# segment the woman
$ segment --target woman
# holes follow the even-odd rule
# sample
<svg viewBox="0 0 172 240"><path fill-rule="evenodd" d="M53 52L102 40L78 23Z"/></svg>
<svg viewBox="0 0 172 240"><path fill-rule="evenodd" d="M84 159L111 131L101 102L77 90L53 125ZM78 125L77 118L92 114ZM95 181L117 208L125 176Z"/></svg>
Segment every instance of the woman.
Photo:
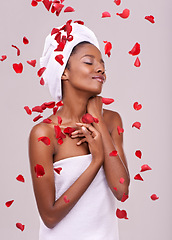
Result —
<svg viewBox="0 0 172 240"><path fill-rule="evenodd" d="M68 21L65 26L59 29L66 31L68 40L61 54L61 61L64 57L64 64L54 61L54 53L52 44L45 45L43 57L48 56L48 60L42 62L42 66L46 67L44 77L48 83L51 94L58 100L63 99L63 106L48 118L52 120L49 124L42 122L34 126L30 132L29 141L29 154L32 178L35 195L40 216L40 240L59 239L86 240L118 240L118 233L117 220L115 214L115 199L121 200L124 195L128 195L129 177L126 158L123 149L123 136L118 134L117 126L122 127L122 121L120 116L116 111L107 110L102 108L102 97L97 95L101 93L103 85L106 79L105 68L96 38L92 31L85 26L78 23L72 23ZM62 144L58 144L54 129L54 126L59 126L62 131L67 127L71 127L77 129L70 135L66 134ZM82 122L82 118L87 112L99 120L88 124ZM44 167L45 173L42 177L37 178L34 169L37 163ZM37 139L42 136L47 136L51 142L50 147ZM56 73L52 75L53 69L49 67L58 63L58 68L54 67ZM57 33L56 38L60 42L58 37L63 35L57 30L53 31ZM119 153L115 156L108 155L115 150ZM61 81L56 81L51 78L57 78L58 73ZM62 117L62 123L58 124L58 116ZM57 173L54 169L61 171ZM62 74L57 72L61 70ZM120 179L124 180L123 184Z"/></svg>

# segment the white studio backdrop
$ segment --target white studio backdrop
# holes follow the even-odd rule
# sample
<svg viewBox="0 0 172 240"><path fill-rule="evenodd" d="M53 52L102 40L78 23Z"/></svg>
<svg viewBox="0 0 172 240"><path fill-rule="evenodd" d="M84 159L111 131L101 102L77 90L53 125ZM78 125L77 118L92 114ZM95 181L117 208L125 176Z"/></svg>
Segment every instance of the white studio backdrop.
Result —
<svg viewBox="0 0 172 240"><path fill-rule="evenodd" d="M170 170L172 166L170 149L172 129L171 125L172 119L171 96L172 92L171 73L171 55L172 51L171 16L172 4L170 0L163 1L149 0L123 0L118 7L112 0L104 1L93 0L95 1L64 0L64 5L73 7L76 11L72 13L66 13L62 10L59 17L46 10L41 2L36 8L31 6L31 0L20 0L14 1L10 0L1 2L0 15L0 56L7 55L7 60L0 62L1 84L1 163L0 186L1 192L0 203L0 231L1 239L6 240L10 239L17 240L38 240L39 221L37 208L33 192L29 166L28 149L28 138L30 130L35 124L32 119L39 114L27 115L24 109L26 105L31 108L44 102L52 101L48 89L40 85L39 80L36 74L39 68L39 59L42 53L45 39L53 27L60 26L70 19L75 20L83 20L88 27L95 33L99 41L103 58L106 64L107 78L101 96L115 99L112 104L104 107L118 112L122 118L124 130L124 149L128 161L131 178L130 193L129 199L125 203L118 202L117 206L121 209L126 209L129 220L119 219L120 240L170 239L171 206L170 201L172 194L170 190L171 186ZM140 43L141 49L139 56L141 63L139 69L134 66L135 57L128 54L136 42ZM140 171L142 164L148 164L153 170L141 173L144 181L135 181L134 176ZM24 68L22 74L15 74L11 64L23 62ZM104 55L104 41L110 41L112 45L111 56ZM115 14L126 8L130 9L130 15L128 19L123 19ZM24 224L26 229L22 232L16 228L16 221ZM27 64L26 60L37 59L37 64L35 68ZM155 19L154 25L143 18L148 15L153 15ZM142 109L138 111L134 110L133 105L136 101L142 104ZM135 151L139 149L143 152L141 160L135 156ZM131 126L136 121L142 122L140 130ZM111 15L110 19L101 17L103 11L108 11ZM16 49L12 48L12 44L20 48L21 56L16 56ZM21 173L25 179L24 183L17 181L16 178ZM14 203L9 208L5 207L5 202L14 199ZM150 196L155 193L160 198L155 201L151 201ZM24 45L22 40L25 35L29 40L29 45ZM51 110L45 110L44 117L51 115Z"/></svg>

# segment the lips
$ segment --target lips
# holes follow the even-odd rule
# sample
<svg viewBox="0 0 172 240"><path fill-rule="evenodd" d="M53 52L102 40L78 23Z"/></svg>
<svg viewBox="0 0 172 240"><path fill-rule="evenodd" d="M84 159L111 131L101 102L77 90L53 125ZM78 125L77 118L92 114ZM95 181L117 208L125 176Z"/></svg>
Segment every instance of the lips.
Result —
<svg viewBox="0 0 172 240"><path fill-rule="evenodd" d="M92 78L97 80L102 83L106 82L105 81L105 77L101 75L100 77L99 75L97 76L92 77Z"/></svg>

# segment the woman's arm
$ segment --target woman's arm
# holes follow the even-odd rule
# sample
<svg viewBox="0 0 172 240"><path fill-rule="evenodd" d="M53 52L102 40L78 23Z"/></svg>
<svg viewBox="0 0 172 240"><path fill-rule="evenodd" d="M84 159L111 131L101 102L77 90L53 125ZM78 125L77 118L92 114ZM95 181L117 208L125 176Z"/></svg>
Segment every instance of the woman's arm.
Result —
<svg viewBox="0 0 172 240"><path fill-rule="evenodd" d="M33 127L30 133L29 140L29 152L30 166L33 184L34 191L37 204L40 215L44 223L48 228L52 228L65 217L74 206L89 186L93 180L101 166L103 162L103 152L97 156L97 159L93 158L89 166L71 186L60 198L55 201L55 185L54 181L53 160L53 156L54 150L53 141L48 129L44 126L38 124ZM45 173L42 177L37 177L34 168L36 164L40 164L44 167ZM40 141L38 143L38 137L45 136L49 137L51 142L49 147ZM84 132L89 143L90 138L93 144L97 143L97 140L91 139L90 133ZM67 204L64 200L65 194L70 201ZM102 136L98 133L99 135L98 140Z"/></svg>

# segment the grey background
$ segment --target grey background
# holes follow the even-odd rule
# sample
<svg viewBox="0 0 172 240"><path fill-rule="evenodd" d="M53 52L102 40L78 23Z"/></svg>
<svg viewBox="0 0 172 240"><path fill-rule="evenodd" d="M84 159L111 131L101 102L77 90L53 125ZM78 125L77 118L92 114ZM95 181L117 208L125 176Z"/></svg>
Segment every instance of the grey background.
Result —
<svg viewBox="0 0 172 240"><path fill-rule="evenodd" d="M9 57L4 62L0 62L1 90L1 163L0 186L1 191L0 204L0 229L1 239L6 240L10 239L17 240L23 239L28 240L38 240L39 221L37 209L33 193L29 167L28 150L28 138L30 130L35 124L32 120L37 114L27 115L24 109L25 105L32 107L52 100L47 88L40 85L36 72L39 68L39 58L42 53L45 38L53 27L57 27L65 23L68 19L85 21L85 25L94 31L99 41L103 57L106 63L107 79L101 95L116 100L110 105L104 105L105 108L119 112L123 121L124 131L124 148L127 158L131 175L130 198L124 203L118 202L117 207L127 210L129 220L119 219L120 240L138 240L153 239L160 240L164 239L170 240L171 204L171 148L171 118L172 114L171 101L171 55L172 51L171 42L171 18L172 4L170 0L161 1L151 0L141 0L123 1L119 7L111 0L106 1L90 0L85 1L73 0L64 0L65 7L72 6L76 11L72 13L61 12L59 17L47 11L41 2L35 9L30 4L32 0L24 0L10 1L1 1L0 16L0 56L5 54ZM136 42L140 42L141 50L139 57L142 65L139 69L133 65L136 58L128 54ZM144 182L134 180L134 176L139 172L142 164L147 164L154 170L141 173ZM104 40L111 41L113 46L111 58L104 54ZM129 19L123 19L115 15L125 8L129 8L131 12ZM23 62L24 70L22 74L16 74L12 68L12 64ZM155 18L155 25L149 22L143 18L151 13ZM134 111L133 104L136 100L144 107L139 111ZM22 233L15 225L17 221L25 224L25 229ZM35 68L27 64L26 60L37 59L37 64ZM15 49L11 47L12 43L21 49L21 55L17 58ZM140 121L142 125L140 130L131 127L135 121ZM111 14L111 18L101 18L101 13L108 10ZM143 154L141 161L134 154L137 149L141 150ZM18 182L16 178L19 173L25 177L25 183ZM10 208L5 207L5 202L12 199L16 200ZM160 197L157 201L152 201L149 196L155 193ZM27 37L31 43L25 46L22 42L23 36ZM45 118L52 113L48 108L43 114Z"/></svg>

